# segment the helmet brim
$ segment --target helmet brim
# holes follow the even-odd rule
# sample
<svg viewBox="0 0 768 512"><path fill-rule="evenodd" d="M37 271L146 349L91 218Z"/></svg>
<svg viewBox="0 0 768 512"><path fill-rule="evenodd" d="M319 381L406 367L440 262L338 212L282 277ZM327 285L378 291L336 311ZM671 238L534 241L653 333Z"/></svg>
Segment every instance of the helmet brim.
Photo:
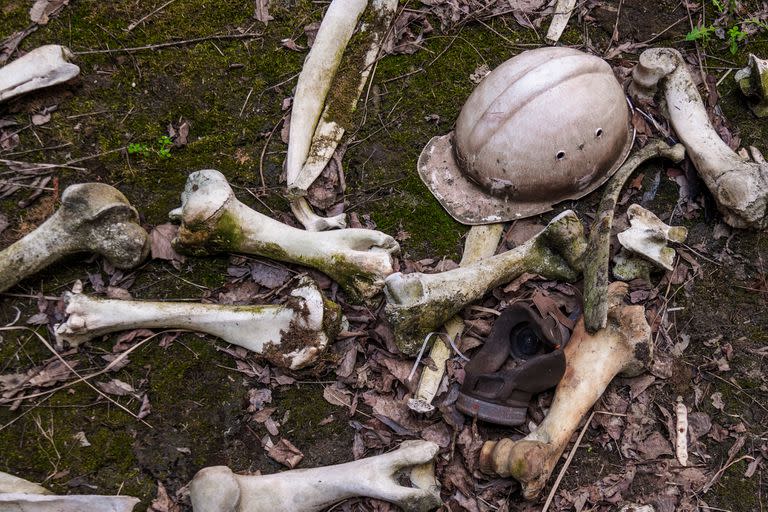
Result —
<svg viewBox="0 0 768 512"><path fill-rule="evenodd" d="M554 201L538 201L528 202L493 196L476 183L465 176L455 158L453 147L453 132L443 136L433 137L424 148L418 160L417 169L422 180L445 210L458 222L468 225L483 225L510 221L533 216L552 210L555 204L571 199L577 199L588 194L603 184L618 168L625 160L632 146L632 137L629 130L620 158L603 178L592 184L589 188L580 191L569 197L558 198Z"/></svg>

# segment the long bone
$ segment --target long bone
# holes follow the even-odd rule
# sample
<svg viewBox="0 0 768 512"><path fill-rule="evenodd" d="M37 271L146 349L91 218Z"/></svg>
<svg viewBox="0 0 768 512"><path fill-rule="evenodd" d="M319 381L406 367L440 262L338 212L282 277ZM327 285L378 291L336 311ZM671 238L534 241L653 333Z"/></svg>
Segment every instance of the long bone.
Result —
<svg viewBox="0 0 768 512"><path fill-rule="evenodd" d="M565 347L566 371L555 392L555 396L547 416L537 428L521 440L502 439L498 441L487 441L483 446L480 456L480 466L483 471L506 477L512 476L521 483L524 498L533 499L538 496L583 417L603 393L610 382L618 374L633 376L642 372L651 363L653 346L643 306L623 306L623 299L629 289L627 284L615 281L607 288L610 307L607 326L593 335L586 331L583 318L579 320L569 341Z"/></svg>
<svg viewBox="0 0 768 512"><path fill-rule="evenodd" d="M48 490L36 484L15 476L0 471L0 511L17 512L131 512L140 499L127 496L79 495L54 495Z"/></svg>
<svg viewBox="0 0 768 512"><path fill-rule="evenodd" d="M203 170L190 174L182 198L182 206L170 213L171 218L182 222L179 233L173 244L181 252L201 254L223 251L239 252L258 255L315 268L325 273L339 283L355 299L369 299L383 288L384 277L392 273L392 255L399 252L399 246L393 238L379 231L363 229L346 229L329 232L311 232L291 227L252 210L238 200L223 175L217 170Z"/></svg>
<svg viewBox="0 0 768 512"><path fill-rule="evenodd" d="M339 306L325 299L315 283L307 278L302 278L291 294L291 298L285 305L239 306L177 302L124 301L90 297L79 293L64 293L67 319L54 327L58 344L66 341L75 346L106 333L141 328L168 328L187 329L211 334L231 343L264 355L277 365L294 369L299 369L313 362L321 355L340 329L341 315Z"/></svg>
<svg viewBox="0 0 768 512"><path fill-rule="evenodd" d="M78 66L69 62L73 54L65 47L57 45L46 45L35 49L10 63L0 69L0 102L28 92L65 82L73 78L79 74L80 70Z"/></svg>
<svg viewBox="0 0 768 512"><path fill-rule="evenodd" d="M116 268L133 268L145 259L149 250L149 240L146 232L138 223L138 214L122 193L108 185L100 183L87 183L69 186L63 193L60 208L47 220L35 230L0 252L0 291L4 291L25 278L37 272L66 255L79 252L94 252L106 257Z"/></svg>
<svg viewBox="0 0 768 512"><path fill-rule="evenodd" d="M629 92L633 97L646 100L653 97L660 85L666 105L665 110L672 126L705 183L713 195L726 223L736 228L755 228L762 229L768 226L768 166L757 150L753 150L753 161L740 156L728 147L718 135L710 121L703 102L680 53L670 48L656 48L643 51L634 70Z"/></svg>
<svg viewBox="0 0 768 512"><path fill-rule="evenodd" d="M331 158L347 128L348 118L354 110L377 57L386 31L390 24L397 6L396 0L372 0L369 7L370 15L361 25L355 45L361 47L352 49L347 57L348 64L340 68L348 44L359 20L368 5L367 0L333 0L327 10L298 79L292 110L286 166L287 190L292 197L291 208L298 220L311 232L346 227L345 214L324 218L315 214L303 196L321 173ZM331 102L328 94L332 88L334 92ZM366 49L364 55L359 55L360 49Z"/></svg>
<svg viewBox="0 0 768 512"><path fill-rule="evenodd" d="M409 274L395 273L386 278L384 291L387 298L385 313L394 330L396 343L404 354L414 355L421 346L426 335L435 330L466 305L484 296L490 289L512 280L525 272L535 273L549 278L573 281L578 277L581 266L581 259L586 246L582 225L575 213L569 210L555 217L541 232L525 243L513 249L467 266L436 274L413 273Z"/></svg>
<svg viewBox="0 0 768 512"><path fill-rule="evenodd" d="M225 466L215 466L202 469L195 476L190 484L190 496L194 512L273 512L279 510L289 510L293 512L313 512L322 510L344 499L361 496L384 500L395 504L407 512L426 512L442 505L439 493L439 485L434 476L433 461L439 448L435 443L424 441L404 441L398 449L392 452L343 464L309 469L297 469L274 474L255 476L237 475ZM398 484L397 475L409 469L413 488Z"/></svg>

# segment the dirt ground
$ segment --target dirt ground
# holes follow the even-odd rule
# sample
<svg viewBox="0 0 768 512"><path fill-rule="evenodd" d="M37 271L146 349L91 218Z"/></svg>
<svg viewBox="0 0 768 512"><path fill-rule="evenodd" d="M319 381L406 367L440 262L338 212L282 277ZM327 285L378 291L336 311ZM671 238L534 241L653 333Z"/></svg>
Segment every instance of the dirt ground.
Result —
<svg viewBox="0 0 768 512"><path fill-rule="evenodd" d="M127 494L143 500L136 510L174 511L191 509L183 488L202 466L225 464L237 471L271 473L287 469L267 454L267 446L285 438L303 453L302 469L378 454L405 439L424 437L442 444L438 467L446 510L540 510L562 465L561 460L540 501L524 503L516 483L479 474L472 454L482 440L523 436L531 425L509 430L471 423L452 408L462 364L457 358L438 413L425 419L409 416L400 409L410 391L401 376L413 361L392 351L391 333L380 321L381 304L367 308L351 305L332 282L313 272L327 294L341 302L357 336L338 341L315 369L290 374L212 338L188 333L110 335L61 354L84 377L133 347L126 364L82 383L66 370L42 340L53 343L52 326L63 318L59 296L80 279L88 293L157 300L202 300L225 303L275 303L285 294L263 280L267 268L277 268L282 283L302 269L248 257L222 254L174 261L154 258L131 272L117 271L99 257L70 256L0 295L0 401L0 470L40 483L58 493ZM0 199L1 247L10 244L35 228L57 208L61 192L71 184L97 180L118 187L136 207L147 230L166 224L190 172L213 167L225 173L240 200L261 212L293 224L280 180L291 97L308 45L305 27L321 20L326 2L272 0L267 23L257 20L253 1L177 0L156 11L164 2L70 0L44 25L30 24L30 0L0 0L0 40L29 28L18 52L53 43L69 46L82 73L75 82L16 99L0 107L0 179L20 184L17 191ZM651 283L633 285L632 302L645 304L653 321L656 359L649 373L632 379L618 378L608 389L557 490L550 510L616 510L628 502L653 504L657 510L761 511L768 506L768 383L767 236L726 227L690 162L678 166L656 161L644 165L618 207L616 228L626 225L623 212L638 201L667 222L690 229L674 272L652 274ZM449 260L458 261L467 229L446 214L416 175L416 159L429 138L449 132L481 66L492 69L523 50L543 46L549 15L519 7L537 2L508 2L511 7L434 1L402 3L394 53L381 58L357 110L343 159L346 193L338 194L338 181L322 208L332 212L341 202L356 223L394 235L401 245L400 268L432 270ZM560 43L607 57L622 80L646 45L678 47L708 77L710 106L722 135L736 146L768 148L768 126L751 114L732 77L752 52L768 57L768 35L759 24L730 51L727 30L754 15L765 24L768 10L761 2L727 2L724 15L716 2L618 1L582 1ZM492 310L543 292L567 312L580 295L580 283L568 288L534 279L514 291L500 289L480 304ZM691 413L691 459L688 469L678 466L672 448L675 402L679 395ZM589 225L600 197L600 190L581 200L558 205L555 212L508 227L507 246L520 233L570 207ZM483 339L491 316L469 309L463 314L473 326L466 337ZM349 500L335 510L388 510L381 501ZM552 398L545 392L529 408L531 422L538 423ZM705 39L685 41L693 25L722 27ZM25 163L65 164L21 180ZM658 134L637 115L639 142ZM36 384L9 392L22 375L34 376ZM326 400L330 387L345 392L342 402ZM254 417L272 407L269 423ZM114 378L128 386L120 390L107 386ZM383 400L394 405L382 416ZM26 201L40 185L43 194ZM0 195L10 184L0 180Z"/></svg>

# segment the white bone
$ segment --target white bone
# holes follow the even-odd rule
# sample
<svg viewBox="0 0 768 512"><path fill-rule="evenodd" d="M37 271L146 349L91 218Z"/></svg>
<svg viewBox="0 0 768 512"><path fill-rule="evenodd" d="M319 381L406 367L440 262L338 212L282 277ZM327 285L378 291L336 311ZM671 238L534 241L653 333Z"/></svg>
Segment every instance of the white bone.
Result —
<svg viewBox="0 0 768 512"><path fill-rule="evenodd" d="M441 339L437 339L430 350L429 357L434 365L434 369L430 366L424 366L414 397L408 400L408 407L415 412L426 413L434 410L432 403L437 393L446 370L446 363L453 354L452 348ZM459 266L466 266L491 256L495 253L500 238L503 232L504 223L472 226L467 233L464 250ZM463 332L464 324L459 316L455 315L446 322L443 329L449 339L454 340Z"/></svg>
<svg viewBox="0 0 768 512"><path fill-rule="evenodd" d="M115 300L90 297L82 294L65 293L66 313L68 317L64 323L55 325L57 343L68 341L72 347L107 333L140 328L160 328L187 329L211 334L231 343L266 356L276 364L293 369L301 368L315 361L324 351L340 328L341 314L338 305L325 300L315 283L304 277L291 293L292 298L285 305L239 306L177 302L155 302Z"/></svg>
<svg viewBox="0 0 768 512"><path fill-rule="evenodd" d="M750 54L748 66L738 71L734 77L741 90L750 100L750 107L753 113L760 118L768 116L768 60L757 58L754 54Z"/></svg>
<svg viewBox="0 0 768 512"><path fill-rule="evenodd" d="M28 276L37 272L66 255L79 252L95 252L102 255L118 268L132 268L141 263L147 256L149 249L148 233L138 224L138 214L122 193L108 185L100 183L87 183L69 186L63 193L60 208L47 220L35 230L0 252L0 291L4 291Z"/></svg>
<svg viewBox="0 0 768 512"><path fill-rule="evenodd" d="M738 155L723 142L710 122L706 109L683 58L678 51L668 48L655 48L643 51L633 72L633 80L628 91L633 97L646 100L653 97L660 83L666 105L666 112L673 127L703 180L713 195L726 223L736 228L765 228L768 224L768 166L758 158L753 162Z"/></svg>
<svg viewBox="0 0 768 512"><path fill-rule="evenodd" d="M6 512L131 512L140 499L126 496L76 495L66 495L60 496L54 495L48 490L36 484L15 476L0 471L0 511Z"/></svg>
<svg viewBox="0 0 768 512"><path fill-rule="evenodd" d="M46 45L35 49L10 63L0 69L0 102L28 92L65 82L73 78L79 74L80 70L78 66L67 61L72 58L72 54L67 48L57 45Z"/></svg>
<svg viewBox="0 0 768 512"><path fill-rule="evenodd" d="M173 244L179 251L198 254L226 251L254 254L318 269L334 279L356 299L369 299L381 291L386 276L392 273L392 255L399 252L399 246L393 238L379 231L363 229L346 229L328 232L312 232L294 228L256 212L237 200L225 177L217 170L204 170L190 174L182 198L182 206L170 213L171 218L182 221L179 233Z"/></svg>
<svg viewBox="0 0 768 512"><path fill-rule="evenodd" d="M637 204L632 204L628 209L627 213L631 227L617 235L621 245L628 250L642 256L667 270L673 270L675 255L675 250L667 245L670 242L683 243L687 237L687 228L678 226L673 227L664 223L653 213Z"/></svg>
<svg viewBox="0 0 768 512"><path fill-rule="evenodd" d="M687 441L688 431L688 411L686 406L683 402L682 397L678 395L675 407L676 419L675 442L675 450L676 456L681 466L687 466L688 458L688 445Z"/></svg>
<svg viewBox="0 0 768 512"><path fill-rule="evenodd" d="M347 227L346 214L341 214L330 217L323 217L315 214L305 197L297 197L290 200L290 207L296 218L308 231L323 231L335 229L343 229Z"/></svg>
<svg viewBox="0 0 768 512"><path fill-rule="evenodd" d="M546 35L547 41L551 44L557 43L565 29L574 9L576 4L576 0L557 0L555 7L555 14L554 14Z"/></svg>
<svg viewBox="0 0 768 512"><path fill-rule="evenodd" d="M409 274L396 273L386 278L384 291L387 298L385 313L394 330L396 343L403 353L413 355L419 350L427 334L434 331L466 305L481 298L491 289L514 279L525 272L535 273L549 278L573 281L578 277L581 265L581 258L586 245L582 225L575 213L569 210L555 217L541 232L525 243L513 249L467 266L436 274L413 273Z"/></svg>
<svg viewBox="0 0 768 512"><path fill-rule="evenodd" d="M594 334L589 334L585 329L583 317L579 321L568 343L564 349L567 367L564 376L556 388L554 400L546 417L538 427L521 440L503 439L485 442L480 455L480 464L483 471L495 473L504 477L512 476L521 483L524 498L532 499L538 496L582 419L617 374L629 376L637 375L650 365L652 354L651 332L642 306L625 306L622 302L629 288L625 283L613 282L608 289L610 307L607 326Z"/></svg>
<svg viewBox="0 0 768 512"><path fill-rule="evenodd" d="M398 449L392 452L343 464L309 469L300 469L262 476L237 475L225 466L215 466L202 469L195 476L190 484L190 496L194 512L274 512L280 510L295 512L311 512L323 510L337 502L357 496L376 498L393 503L407 512L425 512L441 506L438 483L434 476L433 461L439 449L435 443L424 441L404 441ZM398 483L396 475L411 469L411 481L417 487L406 487Z"/></svg>

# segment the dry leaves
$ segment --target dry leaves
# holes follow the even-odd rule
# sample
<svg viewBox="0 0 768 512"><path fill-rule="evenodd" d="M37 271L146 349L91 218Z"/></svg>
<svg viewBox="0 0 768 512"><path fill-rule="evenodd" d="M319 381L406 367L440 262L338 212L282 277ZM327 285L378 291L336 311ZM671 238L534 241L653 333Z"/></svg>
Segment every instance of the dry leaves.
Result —
<svg viewBox="0 0 768 512"><path fill-rule="evenodd" d="M56 14L69 3L69 0L36 0L29 12L29 15L32 22L43 25L47 24L50 18Z"/></svg>
<svg viewBox="0 0 768 512"><path fill-rule="evenodd" d="M304 456L302 452L288 440L282 437L279 442L267 450L267 455L277 462L286 466L291 469L295 468L300 463Z"/></svg>

